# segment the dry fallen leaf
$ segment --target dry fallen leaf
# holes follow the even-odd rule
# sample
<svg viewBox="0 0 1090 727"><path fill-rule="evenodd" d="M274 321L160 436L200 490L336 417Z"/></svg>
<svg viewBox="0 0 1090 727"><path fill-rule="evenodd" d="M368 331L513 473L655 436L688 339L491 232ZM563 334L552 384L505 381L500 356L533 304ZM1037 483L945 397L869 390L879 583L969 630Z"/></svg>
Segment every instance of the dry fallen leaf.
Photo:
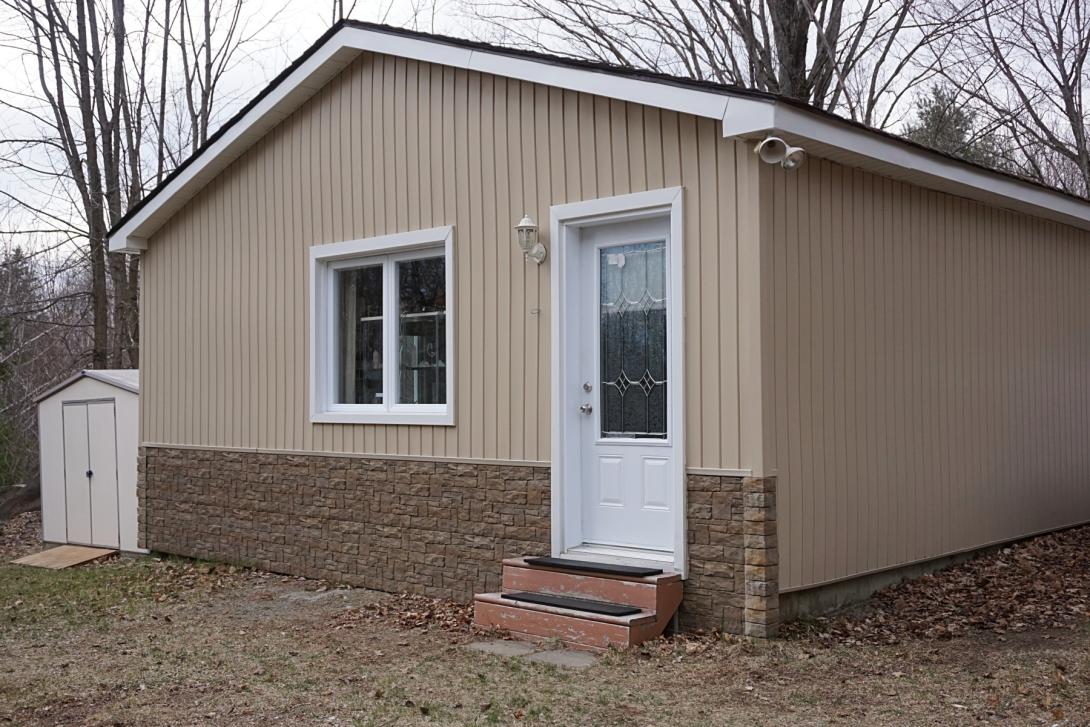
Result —
<svg viewBox="0 0 1090 727"><path fill-rule="evenodd" d="M402 630L435 627L448 631L462 632L472 630L473 605L409 594L401 594L358 608L346 608L334 616L334 630L348 629L377 620L391 620Z"/></svg>
<svg viewBox="0 0 1090 727"><path fill-rule="evenodd" d="M1005 642L1007 633L1050 628L1073 628L1084 619L1090 599L1090 525L1033 538L941 571L883 589L861 606L838 615L785 626L786 635L817 636L822 644L896 644L907 638L941 640L961 637L972 631L988 631L996 635L998 641Z"/></svg>

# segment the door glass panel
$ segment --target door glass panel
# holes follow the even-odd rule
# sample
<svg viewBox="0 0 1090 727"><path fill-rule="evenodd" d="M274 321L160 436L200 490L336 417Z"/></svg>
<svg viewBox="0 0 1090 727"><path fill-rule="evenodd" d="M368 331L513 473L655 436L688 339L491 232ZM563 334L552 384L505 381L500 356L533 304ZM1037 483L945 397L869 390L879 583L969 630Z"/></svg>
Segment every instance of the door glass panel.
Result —
<svg viewBox="0 0 1090 727"><path fill-rule="evenodd" d="M599 308L601 437L606 438L649 438L664 439L667 435L667 379L666 356L667 332L666 265L665 241L604 247L599 252L600 288Z"/></svg>

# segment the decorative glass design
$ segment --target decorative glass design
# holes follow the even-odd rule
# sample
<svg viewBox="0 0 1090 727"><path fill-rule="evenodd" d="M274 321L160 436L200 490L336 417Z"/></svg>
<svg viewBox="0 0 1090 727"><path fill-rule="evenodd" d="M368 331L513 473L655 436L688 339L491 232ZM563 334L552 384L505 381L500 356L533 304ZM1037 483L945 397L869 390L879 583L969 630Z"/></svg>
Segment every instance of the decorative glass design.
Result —
<svg viewBox="0 0 1090 727"><path fill-rule="evenodd" d="M667 433L667 335L666 258L665 241L604 247L599 254L600 286L599 314L601 434L603 438L665 438Z"/></svg>
<svg viewBox="0 0 1090 727"><path fill-rule="evenodd" d="M399 357L398 362L399 388L398 404L446 404L446 332L445 259L441 256L408 260L397 263Z"/></svg>
<svg viewBox="0 0 1090 727"><path fill-rule="evenodd" d="M382 264L338 270L336 274L336 293L339 309L338 326L336 334L338 345L337 370L337 403L354 404L381 404L383 400L383 301Z"/></svg>

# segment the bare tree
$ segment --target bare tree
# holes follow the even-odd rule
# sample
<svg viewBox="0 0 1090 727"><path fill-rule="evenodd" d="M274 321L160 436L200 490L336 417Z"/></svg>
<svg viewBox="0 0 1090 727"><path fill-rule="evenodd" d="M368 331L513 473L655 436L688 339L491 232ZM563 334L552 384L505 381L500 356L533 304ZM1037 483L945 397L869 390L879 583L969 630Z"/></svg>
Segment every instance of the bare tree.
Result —
<svg viewBox="0 0 1090 727"><path fill-rule="evenodd" d="M434 32L437 18L442 0L380 0L366 4L365 8L360 8L358 0L352 0L347 6L344 0L332 0L332 23L334 24L352 17L359 10L366 10L365 17L373 22L384 24L392 23L403 27L430 32Z"/></svg>
<svg viewBox="0 0 1090 727"><path fill-rule="evenodd" d="M257 32L247 32L243 18L243 0L201 0L197 3L181 0L179 4L178 32L176 42L180 52L184 82L183 86L191 133L191 151L196 152L207 140L214 107L218 104L217 90L238 49L254 41ZM199 17L195 23L193 4L198 5Z"/></svg>
<svg viewBox="0 0 1090 727"><path fill-rule="evenodd" d="M351 4L346 8L344 0L333 0L333 6L332 21L334 24L352 16L356 9L357 5L357 0L352 0Z"/></svg>
<svg viewBox="0 0 1090 727"><path fill-rule="evenodd" d="M30 191L6 196L35 221L29 228L80 243L90 282L92 345L89 362L94 366L137 366L139 356L138 307L139 259L107 253L106 232L167 172L206 141L220 105L219 87L228 69L255 36L242 20L243 0L140 0L140 4L126 6L126 0L0 0L0 16L4 21L0 42L23 53L32 69L29 91L15 86L1 90L15 102L3 102L35 131L24 138L0 139L0 159L17 170Z"/></svg>
<svg viewBox="0 0 1090 727"><path fill-rule="evenodd" d="M971 95L994 125L1003 127L1015 145L1015 161L1023 174L1076 194L1090 196L1090 134L1085 96L1090 90L1090 8L1084 0L970 0L971 19L949 53L936 56L936 64L951 81ZM946 6L949 12L964 12L963 8Z"/></svg>
<svg viewBox="0 0 1090 727"><path fill-rule="evenodd" d="M694 78L753 88L799 99L824 109L841 111L865 123L883 127L895 121L894 110L911 87L932 77L931 69L914 63L924 48L946 41L956 28L956 18L946 17L943 23L935 23L933 14L923 12L924 0L647 0L617 3L606 0L514 0L502 4L486 0L467 0L470 13L488 23L492 37L510 43Z"/></svg>

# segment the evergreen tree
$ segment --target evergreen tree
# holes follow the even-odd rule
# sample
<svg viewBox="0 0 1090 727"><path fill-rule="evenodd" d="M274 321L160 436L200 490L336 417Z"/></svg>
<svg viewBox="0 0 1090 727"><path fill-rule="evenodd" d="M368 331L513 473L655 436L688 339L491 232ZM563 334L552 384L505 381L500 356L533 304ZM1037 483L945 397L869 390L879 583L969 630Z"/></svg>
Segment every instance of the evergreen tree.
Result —
<svg viewBox="0 0 1090 727"><path fill-rule="evenodd" d="M983 128L977 111L959 97L957 90L947 85L938 84L931 87L929 92L918 97L915 103L915 122L909 125L903 135L910 140L968 161L997 169L1006 168L994 134Z"/></svg>

